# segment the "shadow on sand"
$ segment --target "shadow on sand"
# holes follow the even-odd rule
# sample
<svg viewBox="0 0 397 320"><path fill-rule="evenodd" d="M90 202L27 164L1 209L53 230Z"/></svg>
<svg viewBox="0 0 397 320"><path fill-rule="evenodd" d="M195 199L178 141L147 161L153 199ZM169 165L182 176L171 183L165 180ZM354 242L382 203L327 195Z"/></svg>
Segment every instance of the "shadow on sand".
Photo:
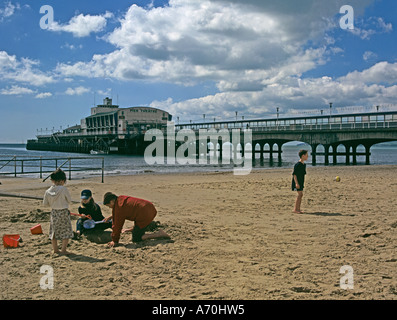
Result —
<svg viewBox="0 0 397 320"><path fill-rule="evenodd" d="M71 260L75 261L93 263L104 262L107 260L105 259L100 259L83 255L79 254L76 254L72 253L72 254L65 256Z"/></svg>
<svg viewBox="0 0 397 320"><path fill-rule="evenodd" d="M153 247L159 245L164 245L168 243L174 243L174 240L167 238L162 239L158 238L160 239L150 239L142 241L138 243L135 243L131 242L124 245L125 248L130 249L135 249L149 247Z"/></svg>
<svg viewBox="0 0 397 320"><path fill-rule="evenodd" d="M340 213L336 213L324 212L305 212L301 214L306 215L310 215L323 216L327 217L336 216L344 216Z"/></svg>
<svg viewBox="0 0 397 320"><path fill-rule="evenodd" d="M97 244L105 244L111 241L112 241L111 235L111 231L88 231L90 232L85 232L84 235L86 238L88 240Z"/></svg>
<svg viewBox="0 0 397 320"><path fill-rule="evenodd" d="M129 249L135 249L145 247L149 247L156 246L159 244L173 243L174 240L167 238L159 238L157 239L148 239L138 243L128 242L124 244L119 242L118 246L123 246ZM111 231L92 231L88 232L85 232L83 236L91 242L98 244L106 244L112 241ZM130 240L131 242L131 237Z"/></svg>

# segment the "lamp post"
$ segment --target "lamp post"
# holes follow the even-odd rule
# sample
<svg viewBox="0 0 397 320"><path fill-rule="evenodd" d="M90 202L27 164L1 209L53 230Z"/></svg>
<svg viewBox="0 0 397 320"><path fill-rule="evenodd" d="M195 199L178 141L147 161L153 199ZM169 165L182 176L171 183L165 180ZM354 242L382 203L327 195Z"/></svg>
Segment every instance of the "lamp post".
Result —
<svg viewBox="0 0 397 320"><path fill-rule="evenodd" d="M331 122L332 108L333 103L331 102L329 103L330 107L330 113L329 120L330 130L331 128Z"/></svg>

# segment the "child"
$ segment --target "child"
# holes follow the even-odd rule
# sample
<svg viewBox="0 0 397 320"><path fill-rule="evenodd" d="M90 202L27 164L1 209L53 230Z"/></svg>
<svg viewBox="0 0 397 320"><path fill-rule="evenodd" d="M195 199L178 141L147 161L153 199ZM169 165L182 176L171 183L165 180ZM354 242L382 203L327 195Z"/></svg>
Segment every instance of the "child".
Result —
<svg viewBox="0 0 397 320"><path fill-rule="evenodd" d="M307 150L300 150L299 153L300 160L295 164L294 169L292 175L293 175L292 182L292 191L297 191L298 193L296 200L294 209L293 213L303 213L300 208L302 199L303 197L304 181L306 173L306 164L304 163L308 158L309 155Z"/></svg>
<svg viewBox="0 0 397 320"><path fill-rule="evenodd" d="M58 169L51 174L51 180L53 184L45 193L43 201L43 206L50 206L52 209L51 214L49 238L51 239L54 252L55 253L66 255L71 254L70 252L66 251L69 239L73 238L73 233L70 216L68 208L71 201L71 197L68 189L64 186L66 183L66 174L60 169ZM62 247L60 252L58 248L57 240L62 240Z"/></svg>
<svg viewBox="0 0 397 320"><path fill-rule="evenodd" d="M112 209L112 215L104 220L109 221L112 217L113 224L112 241L108 243L109 248L118 244L120 236L125 220L134 221L134 226L132 230L132 242L139 242L147 239L166 238L170 238L170 236L161 229L154 233L150 234L144 234L158 212L152 203L146 200L127 196L118 196L108 191L104 196L103 204Z"/></svg>
<svg viewBox="0 0 397 320"><path fill-rule="evenodd" d="M95 221L100 221L104 220L104 216L102 214L100 206L95 202L92 196L92 192L89 190L83 190L81 193L81 205L78 209L79 213L83 215L76 223L76 238L81 236L85 230L83 224L87 219L91 219ZM96 224L92 230L104 230L112 227L111 221L107 223Z"/></svg>

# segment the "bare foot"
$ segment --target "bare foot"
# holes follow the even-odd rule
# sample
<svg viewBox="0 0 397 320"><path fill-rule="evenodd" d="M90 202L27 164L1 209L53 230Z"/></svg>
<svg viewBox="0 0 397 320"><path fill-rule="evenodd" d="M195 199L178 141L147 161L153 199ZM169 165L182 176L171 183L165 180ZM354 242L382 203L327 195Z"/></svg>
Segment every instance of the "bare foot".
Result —
<svg viewBox="0 0 397 320"><path fill-rule="evenodd" d="M299 214L303 213L304 212L294 210L291 212Z"/></svg>
<svg viewBox="0 0 397 320"><path fill-rule="evenodd" d="M62 251L58 254L63 255L72 255L73 253L66 251Z"/></svg>
<svg viewBox="0 0 397 320"><path fill-rule="evenodd" d="M166 238L170 238L170 237L164 230L160 229L159 229L157 233L158 235L158 237Z"/></svg>

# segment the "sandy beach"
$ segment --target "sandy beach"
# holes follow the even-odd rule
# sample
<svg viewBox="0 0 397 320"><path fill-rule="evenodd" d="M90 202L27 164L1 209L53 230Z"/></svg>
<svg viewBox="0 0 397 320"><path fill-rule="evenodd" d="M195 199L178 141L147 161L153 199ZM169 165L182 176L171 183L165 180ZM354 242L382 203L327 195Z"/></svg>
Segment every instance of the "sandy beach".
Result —
<svg viewBox="0 0 397 320"><path fill-rule="evenodd" d="M397 299L397 214L397 166L321 166L308 167L302 206L303 214L292 214L296 193L291 191L291 169L257 170L246 176L235 176L231 173L184 174L151 174L128 176L106 176L104 185L98 177L68 181L67 186L74 200L79 200L81 190L90 188L96 202L101 202L105 192L111 191L119 195L129 195L152 201L159 212L155 220L160 222L164 230L172 236L170 240L147 240L138 244L131 243L131 234L122 234L119 247L107 248L110 231L106 231L100 240L87 237L71 241L68 248L75 255L67 256L54 255L48 237L50 208L45 208L39 200L0 197L0 234L19 233L24 241L18 249L0 249L0 300L19 299L206 299ZM0 191L42 196L51 183L35 179L1 177ZM346 291L340 287L340 267L350 265L354 271L354 288ZM40 267L44 265L52 266L54 273L54 289L43 290L39 285L41 277ZM39 223L43 226L44 235L32 235L29 229ZM102 206L104 216L111 215L110 209ZM71 212L77 212L78 204L70 206ZM334 182L335 176L341 176L341 182ZM74 231L76 217L72 221Z"/></svg>

